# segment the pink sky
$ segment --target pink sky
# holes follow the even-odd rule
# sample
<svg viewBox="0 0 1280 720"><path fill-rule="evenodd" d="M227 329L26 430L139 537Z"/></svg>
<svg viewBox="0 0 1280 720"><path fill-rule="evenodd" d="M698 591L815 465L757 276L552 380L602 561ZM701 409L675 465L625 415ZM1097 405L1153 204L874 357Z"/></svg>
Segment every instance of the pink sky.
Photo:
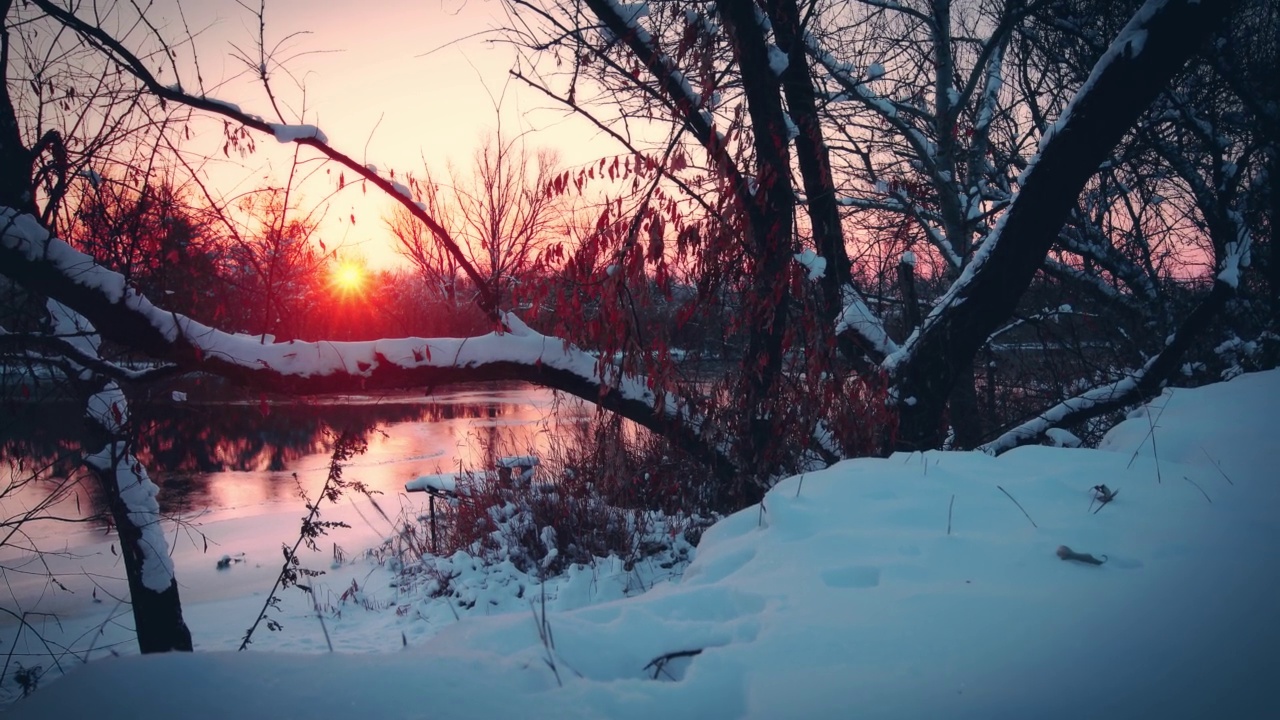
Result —
<svg viewBox="0 0 1280 720"><path fill-rule="evenodd" d="M554 146L567 164L582 163L617 150L608 140L584 141L597 135L582 119L568 117L540 94L507 77L516 53L491 31L507 23L503 6L496 0L433 0L370 0L354 3L335 0L275 0L267 4L267 45L272 45L294 32L310 33L289 40L281 57L313 50L286 63L293 75L305 84L306 111L302 121L318 125L337 149L382 168L421 175L423 157L441 174L450 160L466 168L482 134L497 128L496 98L500 98L504 134L530 131L530 147ZM183 5L191 29L206 28L197 40L202 73L209 96L236 103L249 113L273 115L261 87L233 78L244 71L244 64L233 57L231 43L256 53L257 18L231 0L212 0ZM334 201L321 228L328 247L341 245L343 254L361 256L375 269L400 263L381 218L390 203L372 192L366 199L358 190L345 192ZM282 181L292 153L269 138L258 138L258 151L239 167L218 169L212 182L227 195L248 190L269 177ZM303 95L287 75L275 78L275 88L296 113ZM313 182L303 186L305 200L316 201L331 189L331 184ZM182 31L175 11L156 12L171 37ZM358 220L353 227L347 219L353 212ZM184 79L184 87L191 89L193 79Z"/></svg>

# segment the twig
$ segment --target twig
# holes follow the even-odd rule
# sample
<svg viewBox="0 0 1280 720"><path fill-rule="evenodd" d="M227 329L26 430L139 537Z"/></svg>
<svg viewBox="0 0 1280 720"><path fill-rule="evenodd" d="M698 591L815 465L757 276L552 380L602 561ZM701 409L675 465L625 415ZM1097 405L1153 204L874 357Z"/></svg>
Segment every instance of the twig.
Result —
<svg viewBox="0 0 1280 720"><path fill-rule="evenodd" d="M320 604L316 597L313 589L309 586L302 586L311 598L314 610L321 626L329 652L333 653L333 647L330 636L325 622Z"/></svg>
<svg viewBox="0 0 1280 720"><path fill-rule="evenodd" d="M348 527L345 523L334 521L320 521L320 505L325 499L335 505L343 490L350 486L363 491L363 484L342 481L343 466L355 455L364 453L367 448L364 438L344 431L335 438L328 475L319 495L313 504L299 488L309 513L303 520L298 539L291 548L286 545L282 546L284 561L276 580L253 624L245 633L238 650L246 650L257 627L266 619L268 629L279 630L281 625L273 620L267 620L268 611L278 606L280 600L276 591L294 584L309 592L309 587L298 584L298 577L313 577L323 573L299 567L297 556L298 548L304 544L316 550L314 538L324 535L328 528Z"/></svg>
<svg viewBox="0 0 1280 720"><path fill-rule="evenodd" d="M1150 417L1150 404L1145 404L1147 410L1146 414L1149 424L1149 431L1147 435L1135 450L1126 468L1127 469L1131 468L1147 438L1151 438L1153 449L1153 457L1156 467L1158 484L1162 483L1162 477L1159 464L1155 433L1158 422L1164 411L1168 406L1169 401L1166 401L1165 405L1161 407L1159 412L1154 420Z"/></svg>
<svg viewBox="0 0 1280 720"><path fill-rule="evenodd" d="M666 671L666 665L672 660L680 658L697 656L704 650L698 647L698 649L678 651L663 654L648 663L643 669L646 670L653 669L653 679L657 680L659 673L665 673L667 677L673 680L677 680L671 673Z"/></svg>
<svg viewBox="0 0 1280 720"><path fill-rule="evenodd" d="M550 625L546 617L545 577L541 585L541 598L540 603L541 617L530 600L530 607L534 617L540 639L544 647L546 654L543 660L553 673L559 687L564 687L555 660L555 647Z"/></svg>
<svg viewBox="0 0 1280 720"><path fill-rule="evenodd" d="M1220 463L1216 460L1201 446L1202 451L1215 467L1218 471L1229 484L1234 485L1234 483L1226 473L1222 469Z"/></svg>
<svg viewBox="0 0 1280 720"><path fill-rule="evenodd" d="M1212 500L1204 490L1204 489L1188 477L1184 475L1184 479L1198 489L1209 503L1212 504Z"/></svg>
<svg viewBox="0 0 1280 720"><path fill-rule="evenodd" d="M951 534L952 524L952 512L955 498L955 494L952 494L949 505L948 510L947 534L948 536Z"/></svg>
<svg viewBox="0 0 1280 720"><path fill-rule="evenodd" d="M1034 528L1038 528L1038 526L1019 502L1001 486L997 484L997 488L1014 502L1027 518Z"/></svg>
<svg viewBox="0 0 1280 720"><path fill-rule="evenodd" d="M1096 501L1098 504L1097 510L1093 510L1093 514L1097 514L1106 505L1113 501L1118 494L1119 490L1111 490L1104 484L1099 484L1092 488L1095 494L1090 504L1090 509L1093 509L1093 505Z"/></svg>

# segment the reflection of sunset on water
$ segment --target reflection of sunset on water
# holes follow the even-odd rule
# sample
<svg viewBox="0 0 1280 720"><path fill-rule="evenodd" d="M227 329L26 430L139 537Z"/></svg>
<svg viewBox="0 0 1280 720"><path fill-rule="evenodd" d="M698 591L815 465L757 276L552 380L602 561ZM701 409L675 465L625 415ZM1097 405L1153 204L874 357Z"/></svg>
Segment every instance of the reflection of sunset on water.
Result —
<svg viewBox="0 0 1280 720"><path fill-rule="evenodd" d="M549 401L551 392L530 387L499 402L484 402L485 398L468 392L467 396L433 398L441 404L423 405L423 420L384 423L368 435L368 451L349 462L343 478L361 482L390 499L403 492L404 483L422 474L485 468L490 447L496 447L496 454L544 454L555 432L562 423L580 421L587 411L578 405L563 409L560 417L551 416L549 403L540 402L544 394ZM296 472L306 491L313 496L327 476L329 455L323 447L316 452L299 458L289 464L288 472L219 472L209 474L204 494L209 507L237 507L295 499L297 488L292 473ZM193 507L200 504L192 498Z"/></svg>
<svg viewBox="0 0 1280 720"><path fill-rule="evenodd" d="M259 514L269 502L302 506L298 483L313 499L324 482L330 461L327 427L368 429L368 451L347 463L343 478L363 483L397 512L404 483L418 475L462 469L483 469L491 446L496 454L543 454L566 423L578 423L591 412L578 401L557 401L551 391L522 385L506 385L489 388L470 387L429 395L354 396L305 400L294 403L236 403L168 405L137 412L149 422L138 454L161 489L159 499L165 512L188 517L206 511L229 511L229 517ZM73 454L74 440L56 436L0 437L18 451L0 454L0 471L9 472L10 457L52 458L56 454ZM34 487L0 502L6 505L33 504L44 490ZM83 514L101 508L92 487L79 491ZM65 534L68 528L49 523L36 532L49 537ZM39 426L68 428L69 418L41 418ZM63 501L64 514L77 515L76 497ZM67 403L64 414L78 415L77 408Z"/></svg>

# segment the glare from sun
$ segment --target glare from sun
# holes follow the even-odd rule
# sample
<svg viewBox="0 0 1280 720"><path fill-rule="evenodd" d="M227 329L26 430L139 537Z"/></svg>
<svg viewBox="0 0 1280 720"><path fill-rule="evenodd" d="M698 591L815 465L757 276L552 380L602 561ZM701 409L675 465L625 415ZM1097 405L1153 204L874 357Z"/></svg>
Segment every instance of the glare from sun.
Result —
<svg viewBox="0 0 1280 720"><path fill-rule="evenodd" d="M333 286L344 295L356 293L361 290L365 280L365 274L362 267L354 263L342 262L333 271Z"/></svg>

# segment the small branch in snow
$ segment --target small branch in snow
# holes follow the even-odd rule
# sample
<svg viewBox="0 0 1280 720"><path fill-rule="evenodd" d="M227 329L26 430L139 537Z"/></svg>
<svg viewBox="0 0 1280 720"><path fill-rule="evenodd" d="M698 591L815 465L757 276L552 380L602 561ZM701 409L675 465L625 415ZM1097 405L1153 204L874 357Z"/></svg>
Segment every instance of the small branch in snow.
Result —
<svg viewBox="0 0 1280 720"><path fill-rule="evenodd" d="M1223 471L1219 462L1211 456L1209 455L1208 451L1201 446L1202 451L1222 476L1229 484L1234 485L1234 483L1228 475Z"/></svg>
<svg viewBox="0 0 1280 720"><path fill-rule="evenodd" d="M1192 485L1201 492L1201 493L1210 504L1213 504L1211 499L1202 487L1188 477L1184 475L1184 480L1185 480Z"/></svg>
<svg viewBox="0 0 1280 720"><path fill-rule="evenodd" d="M1001 486L997 485L997 488L1008 497L1018 507L1031 523L1033 527L1038 529L1038 526L1019 502Z"/></svg>
<svg viewBox="0 0 1280 720"><path fill-rule="evenodd" d="M1118 494L1118 490L1112 490L1104 484L1100 484L1091 488L1094 494L1090 504L1090 508L1094 514L1097 514L1101 509L1114 500ZM1098 504L1097 510L1093 509L1094 502Z"/></svg>
<svg viewBox="0 0 1280 720"><path fill-rule="evenodd" d="M950 500L948 510L947 529L947 533L948 537L951 533L952 527L952 516L955 498L955 494L952 494Z"/></svg>
<svg viewBox="0 0 1280 720"><path fill-rule="evenodd" d="M659 674L666 672L665 667L670 661L681 658L694 657L702 653L704 649L698 648L699 649L676 651L666 653L656 658L645 665L643 669L647 671L652 669L653 673L653 679L658 679ZM667 677L673 680L677 680L674 676L667 672Z"/></svg>

